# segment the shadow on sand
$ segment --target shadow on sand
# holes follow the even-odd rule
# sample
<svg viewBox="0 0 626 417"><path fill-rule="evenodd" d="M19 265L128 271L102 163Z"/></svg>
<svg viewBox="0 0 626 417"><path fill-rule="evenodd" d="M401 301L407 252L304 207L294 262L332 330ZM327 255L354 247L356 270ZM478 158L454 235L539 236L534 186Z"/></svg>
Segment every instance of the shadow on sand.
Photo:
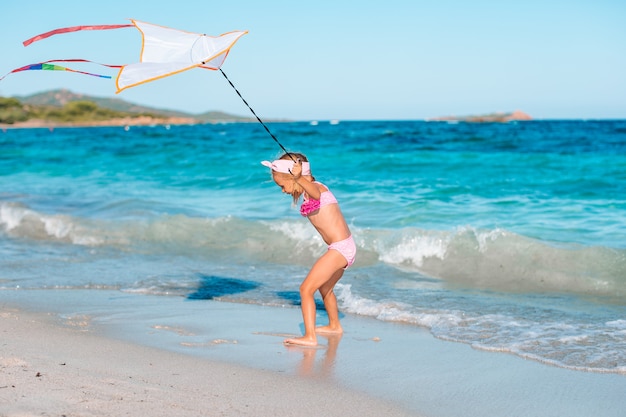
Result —
<svg viewBox="0 0 626 417"><path fill-rule="evenodd" d="M214 276L200 275L200 283L196 291L188 295L186 299L195 300L209 300L221 297L245 292L253 290L261 286L261 283L233 278Z"/></svg>

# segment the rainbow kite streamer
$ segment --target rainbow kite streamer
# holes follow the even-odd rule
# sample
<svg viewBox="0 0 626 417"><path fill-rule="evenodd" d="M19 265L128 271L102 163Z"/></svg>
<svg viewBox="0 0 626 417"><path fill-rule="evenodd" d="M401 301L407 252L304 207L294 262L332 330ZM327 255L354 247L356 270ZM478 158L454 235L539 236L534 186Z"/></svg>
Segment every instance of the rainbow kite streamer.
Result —
<svg viewBox="0 0 626 417"><path fill-rule="evenodd" d="M27 65L13 70L4 76L0 77L0 81L10 74L20 72L22 71L35 70L66 71L88 75L103 78L111 79L113 76L92 73L73 69L66 67L58 65L52 64L54 62L92 62L87 60L79 59L66 59L62 60L51 60L39 63ZM98 64L105 66L113 68L119 68L122 66L103 64Z"/></svg>

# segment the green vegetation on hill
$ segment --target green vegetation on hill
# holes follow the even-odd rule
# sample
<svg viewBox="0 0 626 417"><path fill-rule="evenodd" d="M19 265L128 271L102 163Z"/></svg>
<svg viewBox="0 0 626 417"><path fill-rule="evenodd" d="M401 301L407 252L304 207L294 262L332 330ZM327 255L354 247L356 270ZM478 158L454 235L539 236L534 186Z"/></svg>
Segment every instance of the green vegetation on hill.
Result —
<svg viewBox="0 0 626 417"><path fill-rule="evenodd" d="M51 122L64 123L84 123L108 120L118 118L148 116L156 117L148 113L130 113L113 110L100 107L94 102L85 100L81 101L71 101L61 107L46 105L32 105L24 104L16 98L6 98L0 97L0 123L7 124L13 124L33 119L43 120Z"/></svg>
<svg viewBox="0 0 626 417"><path fill-rule="evenodd" d="M126 113L138 113L156 115L163 117L192 117L191 115L181 112L166 110L161 110L142 106L122 100L118 98L110 98L91 96L70 91L66 89L56 89L25 96L15 97L25 104L39 106L47 106L60 107L71 102L80 101L89 101L95 103L98 107Z"/></svg>
<svg viewBox="0 0 626 417"><path fill-rule="evenodd" d="M12 124L28 120L30 118L28 110L26 110L20 101L14 98L8 98L0 97L0 123Z"/></svg>
<svg viewBox="0 0 626 417"><path fill-rule="evenodd" d="M104 98L75 93L65 89L60 89L38 93L28 96L0 98L0 124L14 124L31 120L38 120L49 123L74 123L87 124L91 122L105 122L112 119L148 117L156 119L164 119L181 118L197 123L244 122L251 122L253 118L234 115L218 111L211 111L199 114L193 114L177 111L152 108L138 105L115 98Z"/></svg>

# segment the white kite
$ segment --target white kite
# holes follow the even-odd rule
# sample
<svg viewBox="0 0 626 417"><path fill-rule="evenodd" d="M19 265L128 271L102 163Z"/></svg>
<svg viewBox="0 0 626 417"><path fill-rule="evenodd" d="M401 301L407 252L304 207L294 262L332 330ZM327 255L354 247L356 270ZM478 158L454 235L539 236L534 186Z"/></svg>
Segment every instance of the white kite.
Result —
<svg viewBox="0 0 626 417"><path fill-rule="evenodd" d="M247 33L247 31L235 31L226 33L216 37L183 31L132 20L133 24L142 32L142 49L140 62L123 66L117 76L116 85L118 93L127 88L185 71L197 67L216 70L221 67L231 48L239 38Z"/></svg>
<svg viewBox="0 0 626 417"><path fill-rule="evenodd" d="M211 36L179 30L131 19L132 24L118 25L103 25L77 26L57 29L38 35L23 42L24 46L54 35L85 30L103 30L136 27L142 35L142 44L139 62L130 64L120 65L101 64L96 62L84 59L63 59L51 60L14 69L8 74L29 70L62 70L107 78L112 78L104 75L83 72L52 64L56 62L88 62L113 68L120 68L116 78L116 93L135 86L172 75L198 67L213 70L220 69L231 48L241 36L245 35L248 31L233 31L217 36Z"/></svg>

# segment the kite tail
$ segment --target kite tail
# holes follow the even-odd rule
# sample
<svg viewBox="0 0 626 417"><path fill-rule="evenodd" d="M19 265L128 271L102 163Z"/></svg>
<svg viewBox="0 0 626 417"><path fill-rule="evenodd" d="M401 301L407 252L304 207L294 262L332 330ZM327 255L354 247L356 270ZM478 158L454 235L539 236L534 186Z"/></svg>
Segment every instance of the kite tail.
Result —
<svg viewBox="0 0 626 417"><path fill-rule="evenodd" d="M271 132L265 124L259 117L243 97L221 68L219 70L223 75L235 91L259 122L263 126L267 132L280 147L294 162L297 162L289 151L286 150L286 149Z"/></svg>
<svg viewBox="0 0 626 417"><path fill-rule="evenodd" d="M37 35L23 42L25 47L35 42L52 36L58 34L67 33L85 30L103 30L123 28L130 27L136 27L131 24L124 24L122 25L90 25L76 26L56 29L42 34Z"/></svg>
<svg viewBox="0 0 626 417"><path fill-rule="evenodd" d="M121 68L120 65L103 64L88 60L82 59L57 59L55 60L50 60L34 64L27 65L13 70L1 77L0 78L0 82L7 76L13 73L31 70L42 70L65 71L77 73L103 78L112 78L111 76L76 70L58 65L52 64L59 62L80 62L91 63L111 68Z"/></svg>

